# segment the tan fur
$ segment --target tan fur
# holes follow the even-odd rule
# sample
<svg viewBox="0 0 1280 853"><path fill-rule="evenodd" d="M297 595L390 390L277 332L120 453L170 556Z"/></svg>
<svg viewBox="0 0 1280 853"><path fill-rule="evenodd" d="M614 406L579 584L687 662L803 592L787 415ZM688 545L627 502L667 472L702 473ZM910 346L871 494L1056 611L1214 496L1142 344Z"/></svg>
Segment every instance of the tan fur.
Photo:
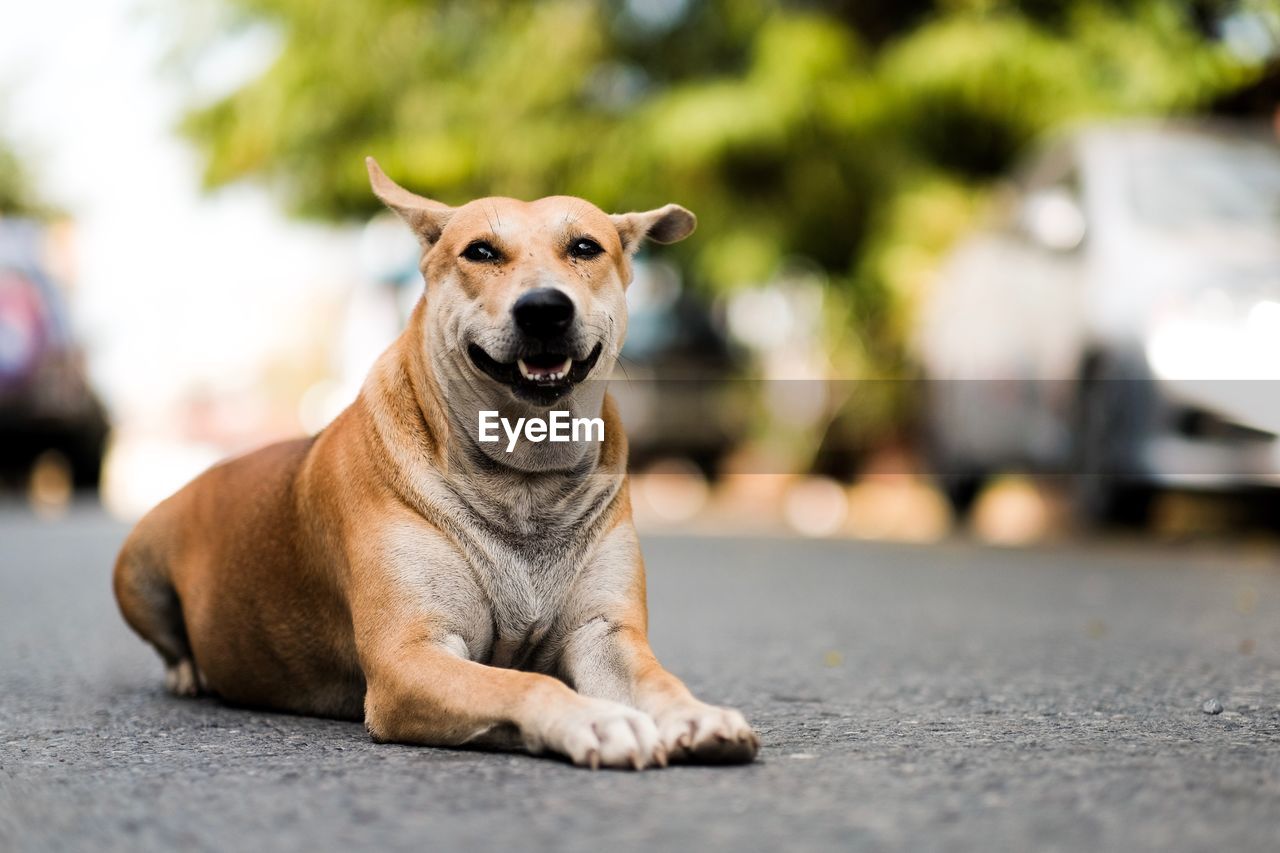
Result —
<svg viewBox="0 0 1280 853"><path fill-rule="evenodd" d="M582 318L583 335L594 335L605 350L592 375L606 376L626 334L624 289L631 277L631 255L645 236L669 243L693 229L693 216L677 206L611 217L579 198L554 197L528 203L494 197L453 209L397 187L370 159L373 189L419 236L428 288L404 332L374 366L357 400L318 436L271 446L215 466L152 511L133 530L120 554L113 581L126 621L161 652L175 693L213 692L231 703L363 720L375 739L437 745L508 741L564 755L579 765L643 767L678 759L750 761L759 741L738 712L703 704L658 664L648 645L643 563L632 523L625 471L626 443L614 406L596 382L578 385L564 406L606 419L604 445L485 461L465 432L477 405L526 410L465 357L468 340L501 349L510 336L510 306L528 288L553 285L570 295ZM475 238L489 240L507 256L502 264L476 265L458 257ZM588 262L568 257L565 242L581 235L597 240L606 254Z"/></svg>

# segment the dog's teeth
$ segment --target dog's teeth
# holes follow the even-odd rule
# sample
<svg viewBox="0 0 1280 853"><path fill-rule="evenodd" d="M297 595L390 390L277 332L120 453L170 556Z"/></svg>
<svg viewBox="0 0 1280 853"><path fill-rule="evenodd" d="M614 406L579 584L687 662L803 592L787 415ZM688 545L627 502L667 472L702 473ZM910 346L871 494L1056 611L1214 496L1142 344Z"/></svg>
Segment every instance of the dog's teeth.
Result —
<svg viewBox="0 0 1280 853"><path fill-rule="evenodd" d="M524 359L517 359L517 365L521 376L527 380L536 381L558 381L567 377L572 366L572 358L568 358L557 368L543 371L535 368L531 369Z"/></svg>

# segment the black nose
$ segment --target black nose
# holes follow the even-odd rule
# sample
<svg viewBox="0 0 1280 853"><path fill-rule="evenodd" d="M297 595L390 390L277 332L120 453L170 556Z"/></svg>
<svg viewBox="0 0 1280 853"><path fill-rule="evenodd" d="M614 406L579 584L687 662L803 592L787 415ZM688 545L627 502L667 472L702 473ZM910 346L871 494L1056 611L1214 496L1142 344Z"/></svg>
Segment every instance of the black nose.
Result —
<svg viewBox="0 0 1280 853"><path fill-rule="evenodd" d="M552 288L540 288L529 291L518 298L512 310L517 327L527 335L540 338L550 338L564 333L568 328L574 316L574 304L562 291Z"/></svg>

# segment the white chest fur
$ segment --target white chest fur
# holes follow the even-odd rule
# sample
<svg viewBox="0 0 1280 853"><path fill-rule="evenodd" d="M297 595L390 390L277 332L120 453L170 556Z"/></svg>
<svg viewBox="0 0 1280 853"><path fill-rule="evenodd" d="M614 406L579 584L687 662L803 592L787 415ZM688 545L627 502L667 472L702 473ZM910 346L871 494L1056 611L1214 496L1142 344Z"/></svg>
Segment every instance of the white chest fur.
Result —
<svg viewBox="0 0 1280 853"><path fill-rule="evenodd" d="M468 658L496 666L528 668L540 646L554 639L557 632L565 629L564 615L580 610L573 600L576 585L600 544L607 509L617 497L622 477L594 475L576 481L524 478L516 482L495 483L481 476L460 487L451 482L433 490L428 517L445 535L457 559L451 571L464 571L467 577L452 585L458 592L446 601L432 601L433 608L446 603L450 622L465 642Z"/></svg>

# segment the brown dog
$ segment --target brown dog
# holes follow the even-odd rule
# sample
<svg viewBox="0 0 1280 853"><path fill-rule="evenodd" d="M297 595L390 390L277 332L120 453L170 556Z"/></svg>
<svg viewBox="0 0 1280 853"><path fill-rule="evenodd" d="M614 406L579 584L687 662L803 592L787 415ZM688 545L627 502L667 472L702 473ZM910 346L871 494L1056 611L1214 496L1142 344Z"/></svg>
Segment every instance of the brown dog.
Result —
<svg viewBox="0 0 1280 853"><path fill-rule="evenodd" d="M187 696L206 690L234 703L364 721L374 739L433 745L522 742L531 752L553 751L580 765L642 768L676 759L744 761L754 758L759 741L739 712L704 704L657 662L648 644L644 570L630 511L624 434L600 378L608 376L626 333L624 289L631 279L631 257L644 238L671 243L691 234L696 219L679 205L611 217L580 198L552 197L530 203L491 197L454 208L414 195L392 182L368 159L373 192L411 227L424 247L420 267L428 286L403 334L376 362L356 401L316 437L274 445L215 466L147 514L126 541L115 568L115 593L126 620L165 660L169 688ZM552 408L603 424L603 440L559 441L487 439L477 417L484 411L510 422L545 417Z"/></svg>

